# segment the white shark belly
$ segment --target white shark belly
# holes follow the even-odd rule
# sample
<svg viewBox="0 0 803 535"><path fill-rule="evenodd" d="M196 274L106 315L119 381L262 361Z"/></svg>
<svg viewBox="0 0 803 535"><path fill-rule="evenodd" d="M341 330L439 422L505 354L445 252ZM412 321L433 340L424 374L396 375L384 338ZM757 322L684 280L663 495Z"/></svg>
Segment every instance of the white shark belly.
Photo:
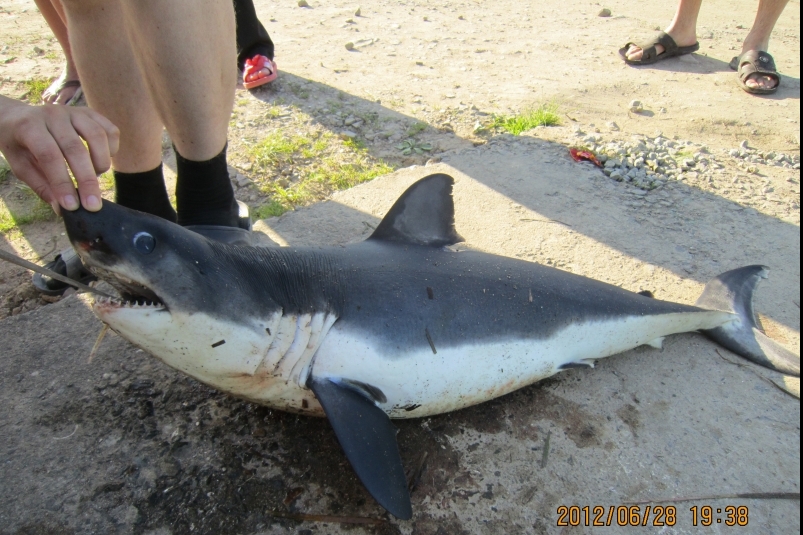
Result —
<svg viewBox="0 0 803 535"><path fill-rule="evenodd" d="M460 346L438 348L437 340L433 340L436 353L429 347L387 355L380 345L358 329L336 325L331 329L314 357L312 375L317 378L343 378L368 384L380 389L387 400L378 405L393 418L412 418L448 412L479 403L511 392L557 373L563 364L589 362L647 344L670 334L712 328L733 320L733 315L723 312L708 311L621 318L573 324L543 339L513 337L486 342L468 341Z"/></svg>

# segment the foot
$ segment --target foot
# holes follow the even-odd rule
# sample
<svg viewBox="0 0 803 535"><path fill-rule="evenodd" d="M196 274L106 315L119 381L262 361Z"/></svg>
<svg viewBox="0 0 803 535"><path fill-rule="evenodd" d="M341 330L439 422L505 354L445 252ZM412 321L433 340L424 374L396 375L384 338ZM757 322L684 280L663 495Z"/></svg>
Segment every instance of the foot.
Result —
<svg viewBox="0 0 803 535"><path fill-rule="evenodd" d="M264 55L257 54L252 57L245 60L243 72L243 80L245 89L250 89L270 82L276 79L277 75L277 71L275 62Z"/></svg>
<svg viewBox="0 0 803 535"><path fill-rule="evenodd" d="M87 284L97 278L88 271L77 254L72 247L66 249L56 256L54 260L46 264L44 267L61 275L82 283ZM39 273L35 273L32 280L33 284L37 290L44 295L53 296L62 295L70 286L68 284Z"/></svg>
<svg viewBox="0 0 803 535"><path fill-rule="evenodd" d="M774 90L779 84L779 80L777 77L771 76L757 72L750 74L744 79L744 85L751 89L758 90ZM749 49L743 49L740 56L750 51Z"/></svg>
<svg viewBox="0 0 803 535"><path fill-rule="evenodd" d="M74 66L67 64L63 69L61 75L43 92L42 97L43 102L49 104L58 104L65 105L75 98L77 93L81 90L78 74Z"/></svg>
<svg viewBox="0 0 803 535"><path fill-rule="evenodd" d="M694 45L697 42L696 33L684 34L680 32L676 32L671 27L664 31L677 43L678 47L685 47ZM642 59L643 51L640 47L634 44L631 44L625 53L626 58L630 61L638 62ZM655 47L657 56L661 54L666 50L661 44L656 44Z"/></svg>

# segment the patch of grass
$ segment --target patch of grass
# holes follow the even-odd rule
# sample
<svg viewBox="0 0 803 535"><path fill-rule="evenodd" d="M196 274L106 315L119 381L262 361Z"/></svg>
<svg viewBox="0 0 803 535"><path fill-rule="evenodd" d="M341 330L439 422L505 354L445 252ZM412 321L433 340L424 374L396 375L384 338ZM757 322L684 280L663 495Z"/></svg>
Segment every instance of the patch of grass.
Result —
<svg viewBox="0 0 803 535"><path fill-rule="evenodd" d="M252 174L257 177L276 177L255 179L255 183L262 193L269 197L269 201L254 211L256 217L261 218L281 215L286 211L324 198L333 191L346 189L393 171L393 167L380 160L372 158L359 139L342 140L329 133L323 133L312 139L299 136L286 136L279 132L272 132L248 150L247 155L252 164Z"/></svg>
<svg viewBox="0 0 803 535"><path fill-rule="evenodd" d="M270 217L278 217L290 209L284 205L280 201L273 200L268 203L258 207L253 212L253 217L258 220Z"/></svg>
<svg viewBox="0 0 803 535"><path fill-rule="evenodd" d="M428 124L418 121L420 122L416 122L409 127L406 133L407 137L413 137L422 132L427 128Z"/></svg>
<svg viewBox="0 0 803 535"><path fill-rule="evenodd" d="M0 185L10 176L11 172L10 166L8 164L1 156L0 159Z"/></svg>
<svg viewBox="0 0 803 535"><path fill-rule="evenodd" d="M113 171L110 169L99 176L98 178L101 189L104 192L109 191L113 191L115 186L114 179Z"/></svg>
<svg viewBox="0 0 803 535"><path fill-rule="evenodd" d="M560 117L557 112L557 105L553 104L544 104L537 108L525 111L521 114L510 116L494 116L492 127L500 128L509 133L515 135L519 135L526 131L539 126L554 126L560 124Z"/></svg>
<svg viewBox="0 0 803 535"><path fill-rule="evenodd" d="M352 139L347 139L342 143L348 148L357 151L362 150L366 148L364 141L358 138L354 138Z"/></svg>
<svg viewBox="0 0 803 535"><path fill-rule="evenodd" d="M298 84L290 83L289 82L288 86L292 93L297 97L303 99L307 99L309 96L309 91L305 88Z"/></svg>
<svg viewBox="0 0 803 535"><path fill-rule="evenodd" d="M396 147L402 152L402 155L421 154L425 151L431 151L433 146L429 143L421 143L417 140L410 138L406 140Z"/></svg>
<svg viewBox="0 0 803 535"><path fill-rule="evenodd" d="M318 155L323 153L329 146L328 139L322 137L316 140L305 146L301 149L301 153L302 157L307 159L314 158Z"/></svg>
<svg viewBox="0 0 803 535"><path fill-rule="evenodd" d="M36 77L29 80L24 81L23 84L26 90L24 97L30 104L39 104L41 101L43 92L50 86L51 82L48 78Z"/></svg>
<svg viewBox="0 0 803 535"><path fill-rule="evenodd" d="M310 174L310 179L318 183L329 186L336 190L347 189L393 171L394 169L383 161L373 162L363 154L357 154L350 162L344 163L334 158L328 158L323 161L321 167Z"/></svg>
<svg viewBox="0 0 803 535"><path fill-rule="evenodd" d="M11 205L0 198L0 233L8 233L24 225L40 221L45 221L50 220L55 216L50 206L38 198L33 191L25 185L21 185L19 188L23 193L18 196L20 201Z"/></svg>
<svg viewBox="0 0 803 535"><path fill-rule="evenodd" d="M260 168L266 168L280 163L289 161L294 154L312 145L312 141L300 136L286 136L279 132L272 132L251 148L248 152L249 158L254 165Z"/></svg>
<svg viewBox="0 0 803 535"><path fill-rule="evenodd" d="M693 159L694 154L690 151L685 149L681 149L676 152L672 157L676 163L681 164L684 160L689 159Z"/></svg>

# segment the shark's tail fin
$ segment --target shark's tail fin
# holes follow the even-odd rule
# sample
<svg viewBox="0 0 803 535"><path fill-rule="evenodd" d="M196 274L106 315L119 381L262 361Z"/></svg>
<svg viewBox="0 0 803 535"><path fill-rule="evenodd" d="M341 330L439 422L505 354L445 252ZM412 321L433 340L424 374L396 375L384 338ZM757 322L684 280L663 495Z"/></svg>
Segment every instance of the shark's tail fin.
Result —
<svg viewBox="0 0 803 535"><path fill-rule="evenodd" d="M766 336L757 324L752 303L754 291L760 281L768 277L769 268L759 265L752 265L726 272L713 279L706 285L702 294L696 303L698 307L732 312L738 316L736 320L720 327L702 332L724 347L762 366L787 374L800 377L800 357L794 354Z"/></svg>

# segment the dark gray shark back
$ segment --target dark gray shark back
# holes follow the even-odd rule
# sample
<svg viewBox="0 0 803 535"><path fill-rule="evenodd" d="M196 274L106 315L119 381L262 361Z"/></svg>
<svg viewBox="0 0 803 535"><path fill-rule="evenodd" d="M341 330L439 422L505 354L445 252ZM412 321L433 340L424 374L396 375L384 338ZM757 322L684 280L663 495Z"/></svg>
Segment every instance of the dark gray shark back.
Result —
<svg viewBox="0 0 803 535"><path fill-rule="evenodd" d="M483 253L451 251L423 245L387 243L375 239L338 250L288 249L276 268L279 255L276 251L259 251L257 256L238 261L243 278L253 282L249 291L256 307L264 300L263 292L286 310L308 312L332 311L337 314L339 324L361 332L377 341L390 354L428 345L434 340L438 346L458 346L468 341L483 342L508 338L544 339L574 323L623 317L700 311L694 307L652 299L603 283L537 264ZM269 262L271 277L265 278L263 268Z"/></svg>

